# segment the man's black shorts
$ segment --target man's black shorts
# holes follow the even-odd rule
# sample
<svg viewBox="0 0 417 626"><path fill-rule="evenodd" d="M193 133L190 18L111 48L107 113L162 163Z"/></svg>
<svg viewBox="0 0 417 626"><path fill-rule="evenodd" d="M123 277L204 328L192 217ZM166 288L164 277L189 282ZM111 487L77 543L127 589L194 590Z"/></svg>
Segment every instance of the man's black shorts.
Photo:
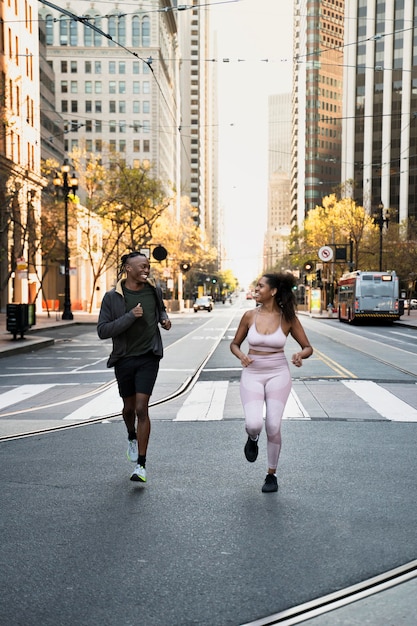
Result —
<svg viewBox="0 0 417 626"><path fill-rule="evenodd" d="M142 355L122 358L115 363L115 375L118 383L119 393L122 398L127 398L137 393L141 393L151 396L157 376L159 368L160 357L151 352Z"/></svg>

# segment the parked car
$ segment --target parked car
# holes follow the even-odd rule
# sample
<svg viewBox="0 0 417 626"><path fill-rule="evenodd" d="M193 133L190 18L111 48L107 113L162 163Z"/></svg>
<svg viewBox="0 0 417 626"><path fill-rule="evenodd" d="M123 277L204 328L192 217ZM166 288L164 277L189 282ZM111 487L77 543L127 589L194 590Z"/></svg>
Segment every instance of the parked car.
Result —
<svg viewBox="0 0 417 626"><path fill-rule="evenodd" d="M193 305L194 312L196 313L200 310L205 310L209 312L211 312L213 308L213 306L212 301L210 296L202 296L204 297L197 298Z"/></svg>
<svg viewBox="0 0 417 626"><path fill-rule="evenodd" d="M417 299L415 298L413 298L409 300L407 299L404 300L404 308L407 309L409 308L409 304L411 310L417 309Z"/></svg>

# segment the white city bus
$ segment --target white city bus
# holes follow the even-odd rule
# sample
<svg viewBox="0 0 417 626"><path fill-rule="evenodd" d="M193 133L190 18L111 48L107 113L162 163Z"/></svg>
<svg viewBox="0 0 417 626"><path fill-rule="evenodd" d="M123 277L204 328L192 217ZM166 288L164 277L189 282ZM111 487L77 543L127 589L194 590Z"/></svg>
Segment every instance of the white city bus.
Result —
<svg viewBox="0 0 417 626"><path fill-rule="evenodd" d="M395 271L386 272L357 270L343 275L338 283L338 316L340 321L352 322L360 319L393 321L399 319L400 315L399 304L399 281Z"/></svg>

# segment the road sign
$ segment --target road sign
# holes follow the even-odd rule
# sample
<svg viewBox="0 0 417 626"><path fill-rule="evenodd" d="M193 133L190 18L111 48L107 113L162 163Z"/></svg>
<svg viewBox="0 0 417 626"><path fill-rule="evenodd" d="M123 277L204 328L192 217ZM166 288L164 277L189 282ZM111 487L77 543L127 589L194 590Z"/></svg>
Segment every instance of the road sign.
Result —
<svg viewBox="0 0 417 626"><path fill-rule="evenodd" d="M318 250L318 255L321 261L326 262L330 262L333 258L333 249L329 246L323 246Z"/></svg>

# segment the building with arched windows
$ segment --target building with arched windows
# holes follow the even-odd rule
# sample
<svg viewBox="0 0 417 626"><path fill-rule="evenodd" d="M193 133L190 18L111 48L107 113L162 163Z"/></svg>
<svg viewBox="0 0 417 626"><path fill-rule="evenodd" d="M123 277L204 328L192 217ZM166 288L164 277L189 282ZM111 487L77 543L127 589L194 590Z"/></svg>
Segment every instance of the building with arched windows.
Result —
<svg viewBox="0 0 417 626"><path fill-rule="evenodd" d="M103 160L113 153L121 156L129 167L137 167L144 159L152 164L155 176L160 179L171 189L177 175L176 138L177 126L177 102L175 92L178 69L178 49L176 19L171 2L164 2L166 10L160 11L160 2L128 7L126 12L120 12L120 3L92 3L87 8L85 2L74 0L69 8L58 11L46 6L38 10L45 23L48 61L54 71L57 110L63 118L64 149L68 154L77 147L102 155ZM72 19L71 14L76 15L78 19Z"/></svg>

